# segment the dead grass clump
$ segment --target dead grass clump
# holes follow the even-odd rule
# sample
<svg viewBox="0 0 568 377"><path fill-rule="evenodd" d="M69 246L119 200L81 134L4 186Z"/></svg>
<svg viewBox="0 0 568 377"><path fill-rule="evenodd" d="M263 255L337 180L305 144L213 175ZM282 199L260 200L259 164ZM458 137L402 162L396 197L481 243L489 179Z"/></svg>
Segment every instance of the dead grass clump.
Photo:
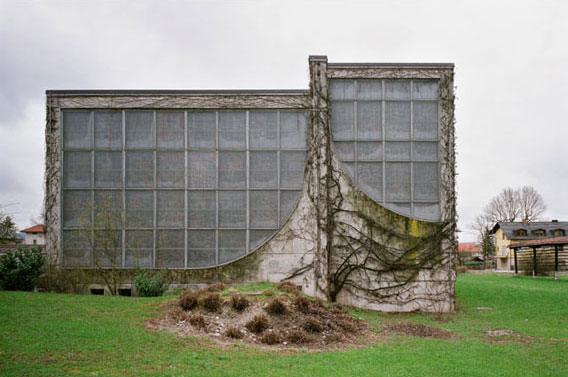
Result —
<svg viewBox="0 0 568 377"><path fill-rule="evenodd" d="M342 319L337 321L337 324L343 331L351 333L355 333L359 331L359 325L357 321L349 317L346 317Z"/></svg>
<svg viewBox="0 0 568 377"><path fill-rule="evenodd" d="M205 319L201 314L193 314L189 319L189 323L194 327L199 329L203 329L206 328L206 324Z"/></svg>
<svg viewBox="0 0 568 377"><path fill-rule="evenodd" d="M325 342L329 344L332 343L340 343L344 340L344 336L338 333L331 333L325 337Z"/></svg>
<svg viewBox="0 0 568 377"><path fill-rule="evenodd" d="M237 327L231 326L225 331L225 336L235 339L239 339L243 338L243 334L241 330Z"/></svg>
<svg viewBox="0 0 568 377"><path fill-rule="evenodd" d="M296 307L297 310L302 313L307 314L310 312L310 300L307 298L303 296L297 296L295 299L294 303Z"/></svg>
<svg viewBox="0 0 568 377"><path fill-rule="evenodd" d="M417 324L405 322L400 322L392 324L386 326L385 329L389 331L401 333L407 336L427 337L431 338L446 339L451 338L452 332L447 330L436 327L421 324Z"/></svg>
<svg viewBox="0 0 568 377"><path fill-rule="evenodd" d="M268 289L263 292L263 295L268 296L274 296L275 293L273 289Z"/></svg>
<svg viewBox="0 0 568 377"><path fill-rule="evenodd" d="M248 299L246 297L239 295L235 295L231 297L231 305L233 309L240 312L247 308L250 304Z"/></svg>
<svg viewBox="0 0 568 377"><path fill-rule="evenodd" d="M180 306L183 310L188 311L192 310L198 306L200 293L199 291L194 291L184 290L180 295L178 302L179 308Z"/></svg>
<svg viewBox="0 0 568 377"><path fill-rule="evenodd" d="M221 306L221 299L219 294L217 293L209 293L209 294L205 296L202 300L202 302L203 308L210 312L214 312L219 310Z"/></svg>
<svg viewBox="0 0 568 377"><path fill-rule="evenodd" d="M269 314L276 315L281 315L286 314L288 310L284 302L277 298L272 299L267 305L265 309Z"/></svg>
<svg viewBox="0 0 568 377"><path fill-rule="evenodd" d="M299 291L298 287L294 284L290 282L283 281L278 284L278 288L279 290L293 294L295 294L299 293Z"/></svg>
<svg viewBox="0 0 568 377"><path fill-rule="evenodd" d="M346 314L347 312L347 311L344 306L340 303L335 303L331 309L331 313L336 314Z"/></svg>
<svg viewBox="0 0 568 377"><path fill-rule="evenodd" d="M302 326L302 327L306 332L313 333L320 333L323 331L324 327L321 321L316 318L312 317L308 317L304 322Z"/></svg>
<svg viewBox="0 0 568 377"><path fill-rule="evenodd" d="M246 323L245 327L250 331L253 333L258 334L262 333L262 332L268 328L269 324L268 318L264 315L258 315L253 318L253 319Z"/></svg>
<svg viewBox="0 0 568 377"><path fill-rule="evenodd" d="M219 292L224 290L225 289L225 285L223 283L219 282L217 283L211 284L204 288L205 291L210 292Z"/></svg>
<svg viewBox="0 0 568 377"><path fill-rule="evenodd" d="M314 341L314 337L302 330L291 330L286 336L286 340L291 343L294 344L299 344L310 343Z"/></svg>
<svg viewBox="0 0 568 377"><path fill-rule="evenodd" d="M281 343L283 340L282 336L277 332L275 331L268 331L264 333L260 339L261 342L265 344L272 345Z"/></svg>
<svg viewBox="0 0 568 377"><path fill-rule="evenodd" d="M176 321L184 321L188 322L190 317L190 314L178 306L176 306L171 309L168 313L169 318L170 318Z"/></svg>

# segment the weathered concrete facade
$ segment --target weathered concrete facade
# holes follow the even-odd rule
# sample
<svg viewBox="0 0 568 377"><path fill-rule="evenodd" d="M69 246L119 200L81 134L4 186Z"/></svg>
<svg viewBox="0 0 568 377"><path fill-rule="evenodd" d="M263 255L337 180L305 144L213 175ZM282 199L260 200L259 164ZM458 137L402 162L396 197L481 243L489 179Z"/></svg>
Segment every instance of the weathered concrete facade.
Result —
<svg viewBox="0 0 568 377"><path fill-rule="evenodd" d="M45 200L47 235L46 247L54 264L62 264L62 176L63 157L62 112L68 109L216 109L292 109L309 111L307 138L307 158L301 195L291 215L266 242L237 260L207 268L170 269L169 274L175 283L186 284L220 281L231 282L274 281L289 280L302 286L306 293L325 298L372 309L390 311L424 310L446 312L454 309L454 252L456 248L455 171L453 65L443 64L328 64L326 57L310 56L310 91L47 91L46 164L46 195ZM440 221L421 221L398 214L384 207L366 195L346 172L337 155L331 134L329 83L333 79L425 79L438 81L439 125ZM124 283L128 285L133 269L124 268ZM98 282L93 274L93 284Z"/></svg>

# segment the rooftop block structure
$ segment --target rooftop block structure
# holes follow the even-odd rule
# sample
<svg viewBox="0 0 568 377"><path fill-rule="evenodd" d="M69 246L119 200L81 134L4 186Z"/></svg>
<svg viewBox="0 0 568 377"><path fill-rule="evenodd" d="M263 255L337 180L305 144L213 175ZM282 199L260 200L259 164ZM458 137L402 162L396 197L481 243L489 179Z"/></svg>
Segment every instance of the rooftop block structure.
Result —
<svg viewBox="0 0 568 377"><path fill-rule="evenodd" d="M46 138L46 248L53 264L66 269L121 269L127 285L136 267L167 269L174 283L293 281L309 294L366 308L393 311L423 310L447 311L454 310L454 258L456 242L453 64L360 64L328 63L326 56L310 56L310 90L48 90Z"/></svg>

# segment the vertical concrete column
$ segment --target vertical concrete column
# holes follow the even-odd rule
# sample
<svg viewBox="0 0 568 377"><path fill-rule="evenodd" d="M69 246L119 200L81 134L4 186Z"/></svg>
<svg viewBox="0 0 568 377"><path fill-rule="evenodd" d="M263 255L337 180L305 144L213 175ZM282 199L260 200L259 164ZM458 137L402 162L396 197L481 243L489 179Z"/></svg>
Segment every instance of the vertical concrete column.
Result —
<svg viewBox="0 0 568 377"><path fill-rule="evenodd" d="M327 174L330 169L329 146L330 142L328 96L327 63L327 56L309 56L311 101L310 112L310 133L308 143L309 195L314 204L317 224L316 241L316 250L313 263L316 288L316 295L328 299L329 295L329 266L331 246L331 240L328 239L329 217L328 199L329 185Z"/></svg>

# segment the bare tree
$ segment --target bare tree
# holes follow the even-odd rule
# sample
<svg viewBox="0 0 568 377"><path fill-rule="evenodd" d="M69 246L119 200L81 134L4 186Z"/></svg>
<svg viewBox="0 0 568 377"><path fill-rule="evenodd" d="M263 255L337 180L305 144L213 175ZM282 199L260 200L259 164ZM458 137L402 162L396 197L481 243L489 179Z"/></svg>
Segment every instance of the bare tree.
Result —
<svg viewBox="0 0 568 377"><path fill-rule="evenodd" d="M531 186L523 186L519 191L519 208L521 220L529 221L534 221L539 219L543 215L547 208L541 195L537 192L535 188Z"/></svg>
<svg viewBox="0 0 568 377"><path fill-rule="evenodd" d="M520 215L520 202L519 191L509 187L502 190L497 196L493 197L483 210L483 216L487 222L495 223L501 221L506 221L511 222L516 220Z"/></svg>

